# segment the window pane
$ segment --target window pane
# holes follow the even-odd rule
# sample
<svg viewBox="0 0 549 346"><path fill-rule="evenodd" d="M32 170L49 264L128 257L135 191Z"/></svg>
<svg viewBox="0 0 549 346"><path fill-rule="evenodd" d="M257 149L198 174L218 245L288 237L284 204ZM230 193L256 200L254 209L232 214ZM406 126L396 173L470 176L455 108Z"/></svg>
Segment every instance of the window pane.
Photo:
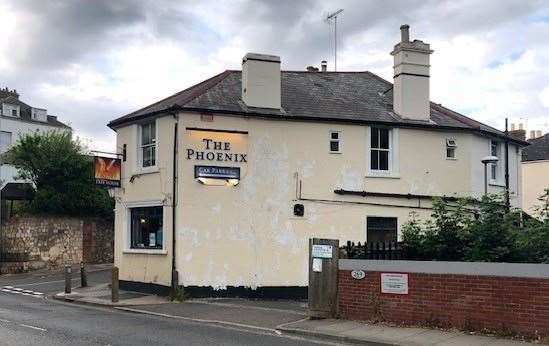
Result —
<svg viewBox="0 0 549 346"><path fill-rule="evenodd" d="M455 148L447 148L447 158L454 158L455 156Z"/></svg>
<svg viewBox="0 0 549 346"><path fill-rule="evenodd" d="M498 147L497 142L491 142L491 155L496 156L498 156Z"/></svg>
<svg viewBox="0 0 549 346"><path fill-rule="evenodd" d="M131 208L131 248L148 248L161 249L162 247L163 231L162 206L157 207Z"/></svg>
<svg viewBox="0 0 549 346"><path fill-rule="evenodd" d="M385 149L389 149L389 130L387 129L379 129L379 134L380 146L378 147Z"/></svg>
<svg viewBox="0 0 549 346"><path fill-rule="evenodd" d="M339 133L337 132L331 132L331 139L339 139Z"/></svg>
<svg viewBox="0 0 549 346"><path fill-rule="evenodd" d="M397 241L397 218L379 217L367 217L367 242L390 242Z"/></svg>
<svg viewBox="0 0 549 346"><path fill-rule="evenodd" d="M141 128L142 131L140 132L142 133L141 142L142 145L146 145L151 143L150 130L150 124L143 124Z"/></svg>
<svg viewBox="0 0 549 346"><path fill-rule="evenodd" d="M371 165L371 169L374 170L378 170L379 168L379 159L378 150L371 150L371 161L370 159Z"/></svg>
<svg viewBox="0 0 549 346"><path fill-rule="evenodd" d="M143 155L143 167L147 167L154 166L153 149L155 148L151 146L147 146L149 147L145 147L142 149Z"/></svg>
<svg viewBox="0 0 549 346"><path fill-rule="evenodd" d="M387 151L379 151L379 170L389 170L388 164L389 162L389 152Z"/></svg>
<svg viewBox="0 0 549 346"><path fill-rule="evenodd" d="M151 154L150 152L151 162L150 160L151 164L149 165L154 166L155 166L156 162L156 147L157 146L153 145L149 147Z"/></svg>
<svg viewBox="0 0 549 346"><path fill-rule="evenodd" d="M372 128L371 131L371 148L379 148L379 129L377 128Z"/></svg>
<svg viewBox="0 0 549 346"><path fill-rule="evenodd" d="M496 164L492 164L491 167L491 178L492 180L496 180L497 178L497 166Z"/></svg>
<svg viewBox="0 0 549 346"><path fill-rule="evenodd" d="M339 150L339 142L337 141L330 141L330 151L334 152L338 152Z"/></svg>

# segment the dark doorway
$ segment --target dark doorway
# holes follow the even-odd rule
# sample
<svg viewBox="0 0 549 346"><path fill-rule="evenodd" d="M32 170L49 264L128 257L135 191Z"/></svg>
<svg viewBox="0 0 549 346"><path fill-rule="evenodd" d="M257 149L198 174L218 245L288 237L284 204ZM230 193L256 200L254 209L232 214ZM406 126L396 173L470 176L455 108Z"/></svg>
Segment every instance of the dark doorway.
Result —
<svg viewBox="0 0 549 346"><path fill-rule="evenodd" d="M367 217L367 239L366 237L368 243L375 242L397 242L397 218L393 217Z"/></svg>

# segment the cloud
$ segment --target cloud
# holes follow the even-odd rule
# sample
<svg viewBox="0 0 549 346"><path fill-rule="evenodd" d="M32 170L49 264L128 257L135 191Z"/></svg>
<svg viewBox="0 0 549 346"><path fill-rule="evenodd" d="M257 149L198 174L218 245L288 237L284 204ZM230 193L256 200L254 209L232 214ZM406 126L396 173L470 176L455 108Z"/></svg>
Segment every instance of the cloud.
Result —
<svg viewBox="0 0 549 346"><path fill-rule="evenodd" d="M457 1L421 0L399 1L351 0L338 2L273 0L201 1L142 0L52 1L9 0L0 4L0 17L4 39L0 41L0 83L19 90L24 101L45 109L71 123L79 135L94 139L90 146L105 150L114 150L114 133L105 126L108 121L187 87L228 68L238 69L243 55L250 50L281 55L284 69L302 70L325 59L333 69L333 28L324 21L326 14L339 8L345 9L338 20L338 69L343 70L370 70L392 80L392 57L388 54L399 39L399 25L410 23L412 36L430 43L435 52L432 56L431 96L433 100L501 128L505 116L530 119L530 124L546 124L549 105L549 73L545 67L549 52L545 39L549 34L549 6L543 1Z"/></svg>

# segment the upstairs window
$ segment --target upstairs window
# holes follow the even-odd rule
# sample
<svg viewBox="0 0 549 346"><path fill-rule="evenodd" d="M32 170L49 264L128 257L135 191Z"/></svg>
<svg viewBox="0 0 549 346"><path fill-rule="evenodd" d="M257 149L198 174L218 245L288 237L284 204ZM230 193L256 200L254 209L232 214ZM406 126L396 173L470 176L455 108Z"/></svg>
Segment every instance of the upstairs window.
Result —
<svg viewBox="0 0 549 346"><path fill-rule="evenodd" d="M152 167L156 166L156 125L155 121L148 123L140 125L140 149L141 167L144 168Z"/></svg>
<svg viewBox="0 0 549 346"><path fill-rule="evenodd" d="M339 131L330 131L330 138L329 145L330 153L341 153L341 132Z"/></svg>
<svg viewBox="0 0 549 346"><path fill-rule="evenodd" d="M499 158L500 156L500 147L498 142L493 140L490 143L490 153L491 155ZM490 167L490 176L491 180L495 182L499 179L498 172L498 163L492 163Z"/></svg>
<svg viewBox="0 0 549 346"><path fill-rule="evenodd" d="M446 139L446 158L449 159L455 159L456 157L456 151L457 145L455 140L453 139Z"/></svg>
<svg viewBox="0 0 549 346"><path fill-rule="evenodd" d="M371 127L370 164L370 169L373 171L383 171L388 172L390 168L391 152L391 144L390 146L391 138L391 133L390 129L385 128L381 128Z"/></svg>

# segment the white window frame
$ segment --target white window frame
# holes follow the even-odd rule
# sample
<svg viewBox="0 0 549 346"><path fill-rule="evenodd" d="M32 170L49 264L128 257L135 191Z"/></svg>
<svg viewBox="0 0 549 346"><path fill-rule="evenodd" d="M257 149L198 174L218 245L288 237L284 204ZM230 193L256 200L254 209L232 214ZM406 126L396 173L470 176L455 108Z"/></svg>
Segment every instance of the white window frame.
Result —
<svg viewBox="0 0 549 346"><path fill-rule="evenodd" d="M342 152L342 147L343 143L342 138L342 131L332 130L330 130L329 133L329 153L336 154L341 154ZM333 142L337 142L338 144L338 150L336 151L332 151L331 148L331 143ZM333 133L337 133L338 135L338 139L332 139L332 135Z"/></svg>
<svg viewBox="0 0 549 346"><path fill-rule="evenodd" d="M151 201L147 201L129 202L125 203L125 215L123 228L124 232L123 237L123 241L124 247L122 252L125 254L138 254L161 255L167 255L167 232L166 228L168 217L168 207L160 200L153 200ZM148 207L157 207L162 205L163 209L162 215L163 219L162 249L135 249L131 248L131 208Z"/></svg>
<svg viewBox="0 0 549 346"><path fill-rule="evenodd" d="M137 124L136 128L137 134L137 141L136 146L137 154L136 171L140 173L156 172L158 171L159 147L159 135L158 122L156 118L154 120L138 124ZM143 167L143 158L142 133L142 126L153 122L155 123L155 164L152 166Z"/></svg>
<svg viewBox="0 0 549 346"><path fill-rule="evenodd" d="M455 139L453 138L446 138L445 141L445 156L447 160L457 160L457 147L458 147ZM454 155L453 157L448 156L448 149L453 149Z"/></svg>
<svg viewBox="0 0 549 346"><path fill-rule="evenodd" d="M366 149L367 177L396 178L400 178L399 165L399 128L389 128L385 127L389 130L389 147L388 170L375 170L371 169L371 149L372 151L371 145L372 127L376 128L379 126L368 126L366 129Z"/></svg>
<svg viewBox="0 0 549 346"><path fill-rule="evenodd" d="M13 133L8 131L0 131L0 133L5 134L9 134L9 143L6 143L6 147L5 148L1 148L0 146L0 153L2 153L8 150L11 146L13 142Z"/></svg>
<svg viewBox="0 0 549 346"><path fill-rule="evenodd" d="M494 138L489 141L489 155L493 155L492 152L492 145L494 142L497 146L497 152L494 156L498 157L498 162L494 164L489 164L489 172L488 170L489 178L489 184L494 185L502 185L503 177L503 172L502 167L503 169L502 154L502 143ZM493 168L491 168L495 166L495 171L496 175L495 180L492 176Z"/></svg>

